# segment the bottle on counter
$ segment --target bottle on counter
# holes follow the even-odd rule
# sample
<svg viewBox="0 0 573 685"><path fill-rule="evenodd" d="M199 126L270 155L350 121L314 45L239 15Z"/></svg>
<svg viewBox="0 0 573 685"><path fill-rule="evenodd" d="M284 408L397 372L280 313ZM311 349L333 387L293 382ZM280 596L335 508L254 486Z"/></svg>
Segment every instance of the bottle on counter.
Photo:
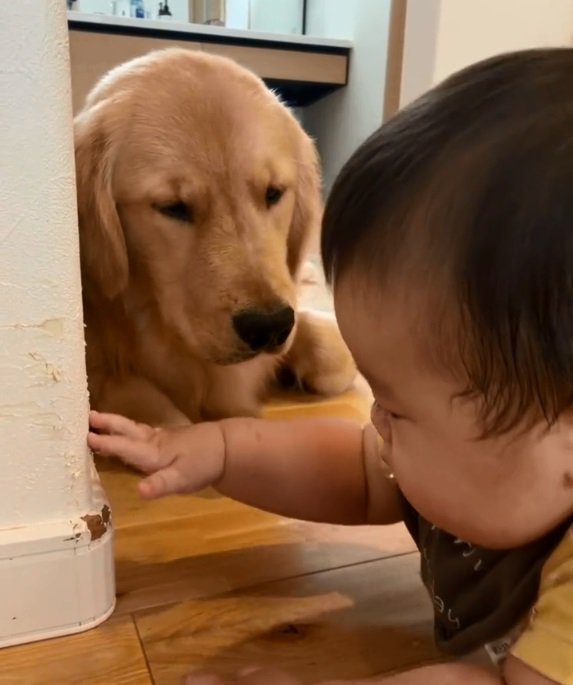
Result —
<svg viewBox="0 0 573 685"><path fill-rule="evenodd" d="M145 19L145 6L143 0L130 0L130 16L133 18L138 18Z"/></svg>
<svg viewBox="0 0 573 685"><path fill-rule="evenodd" d="M165 2L160 2L159 5L158 15L158 19L165 20L171 20L173 17L170 9L168 4L168 0L165 0Z"/></svg>

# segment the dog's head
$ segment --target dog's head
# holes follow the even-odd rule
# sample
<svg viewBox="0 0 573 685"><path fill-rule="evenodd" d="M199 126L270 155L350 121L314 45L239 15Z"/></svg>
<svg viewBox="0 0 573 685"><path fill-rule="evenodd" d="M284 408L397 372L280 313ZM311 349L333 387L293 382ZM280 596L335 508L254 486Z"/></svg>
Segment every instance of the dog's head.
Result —
<svg viewBox="0 0 573 685"><path fill-rule="evenodd" d="M93 90L75 121L76 166L83 280L86 297L96 300L121 298L129 314L158 321L172 340L199 358L222 364L239 362L262 352L282 353L288 346L294 323L296 279L311 234L318 229L321 211L319 174L315 148L292 115L257 77L227 59L177 49L156 52L121 66L109 73Z"/></svg>

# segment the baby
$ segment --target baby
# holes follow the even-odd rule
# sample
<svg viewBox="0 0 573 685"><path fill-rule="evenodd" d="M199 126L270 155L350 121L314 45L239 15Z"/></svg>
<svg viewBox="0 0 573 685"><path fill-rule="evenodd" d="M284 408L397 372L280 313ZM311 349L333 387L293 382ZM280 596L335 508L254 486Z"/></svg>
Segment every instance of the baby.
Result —
<svg viewBox="0 0 573 685"><path fill-rule="evenodd" d="M285 516L339 524L390 524L403 519L421 552L422 578L435 603L435 640L447 655L460 657L485 647L492 661L485 667L458 660L368 682L391 685L573 685L573 49L550 49L499 56L461 71L411 105L371 136L349 160L333 187L323 218L322 253L341 331L376 399L371 414L375 429L333 419L278 422L240 418L172 430L154 429L114 415L92 414L89 444L96 453L117 457L148 474L139 487L144 499L192 492L213 484L224 495ZM282 673L262 670L242 673L232 682L212 675L188 676L187 683L197 685L296 685L300 682Z"/></svg>

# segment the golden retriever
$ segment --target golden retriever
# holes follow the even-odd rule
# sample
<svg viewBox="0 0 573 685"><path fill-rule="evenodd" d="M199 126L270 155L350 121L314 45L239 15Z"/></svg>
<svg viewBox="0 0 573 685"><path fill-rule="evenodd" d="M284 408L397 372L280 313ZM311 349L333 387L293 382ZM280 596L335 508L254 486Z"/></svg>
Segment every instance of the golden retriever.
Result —
<svg viewBox="0 0 573 685"><path fill-rule="evenodd" d="M89 383L92 406L100 410L117 412L156 425L172 425L237 415L256 415L279 366L288 365L300 382L325 395L343 391L353 382L355 368L333 321L310 312L296 312L297 288L309 243L321 220L320 178L315 147L291 113L257 76L226 59L181 48L154 52L113 69L93 89L74 123L78 205Z"/></svg>

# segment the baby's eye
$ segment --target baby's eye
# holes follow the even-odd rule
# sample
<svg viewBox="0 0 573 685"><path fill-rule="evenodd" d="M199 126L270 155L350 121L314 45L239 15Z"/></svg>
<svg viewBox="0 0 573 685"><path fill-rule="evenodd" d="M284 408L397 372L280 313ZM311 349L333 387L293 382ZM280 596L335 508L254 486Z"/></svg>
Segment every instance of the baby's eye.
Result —
<svg viewBox="0 0 573 685"><path fill-rule="evenodd" d="M389 419L398 420L403 418L402 416L396 413L383 408L377 401L374 401L371 412L373 416L377 416L380 418L387 420Z"/></svg>

